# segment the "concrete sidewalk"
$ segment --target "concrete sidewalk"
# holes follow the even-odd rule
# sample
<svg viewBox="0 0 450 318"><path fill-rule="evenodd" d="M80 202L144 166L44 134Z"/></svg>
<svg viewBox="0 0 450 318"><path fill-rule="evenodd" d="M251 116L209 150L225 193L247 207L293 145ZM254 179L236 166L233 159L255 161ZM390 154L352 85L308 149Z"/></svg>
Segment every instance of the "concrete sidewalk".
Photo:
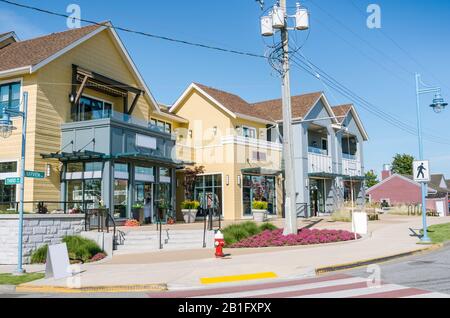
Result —
<svg viewBox="0 0 450 318"><path fill-rule="evenodd" d="M269 272L273 272L280 278L288 278L310 276L314 275L317 268L356 262L423 250L430 246L418 245L419 238L412 236L411 228L417 230L421 228L421 218L384 216L380 222L370 222L370 234L367 238L354 242L340 243L327 245L280 248L229 250L225 252L232 253L231 257L224 259L214 259L212 250L194 250L182 252L163 252L138 255L126 255L115 257L110 261L99 264L88 264L82 266L83 273L77 276L81 287L122 286L157 284L166 284L170 287L197 287L201 285L200 279L206 277L230 276ZM52 286L67 287L67 280L54 281L46 279L30 283L28 286ZM335 224L324 222L315 226L321 228L345 228L350 231L350 224L339 223ZM450 218L429 218L429 224L450 223ZM74 282L73 277L70 282Z"/></svg>

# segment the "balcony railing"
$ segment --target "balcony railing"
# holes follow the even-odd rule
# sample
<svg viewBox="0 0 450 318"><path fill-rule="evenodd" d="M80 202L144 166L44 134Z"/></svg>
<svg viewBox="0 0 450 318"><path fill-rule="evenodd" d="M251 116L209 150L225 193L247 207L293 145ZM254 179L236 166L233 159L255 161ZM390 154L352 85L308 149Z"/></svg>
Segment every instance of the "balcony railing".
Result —
<svg viewBox="0 0 450 318"><path fill-rule="evenodd" d="M271 142L267 141L263 139L250 138L241 136L229 135L231 136L226 136L222 138L222 144L233 144L244 145L255 148L263 148L273 150L281 151L283 147L281 143Z"/></svg>
<svg viewBox="0 0 450 318"><path fill-rule="evenodd" d="M344 153L342 155L343 159L352 160L357 160L357 156L355 153L355 155Z"/></svg>
<svg viewBox="0 0 450 318"><path fill-rule="evenodd" d="M130 124L146 128L154 132L164 133L171 134L174 139L175 134L167 132L164 128L153 124L143 119L138 118L134 116L119 112L115 111L106 111L102 113L96 113L94 117L88 120L111 119L125 123ZM73 120L76 122L89 121L87 120Z"/></svg>
<svg viewBox="0 0 450 318"><path fill-rule="evenodd" d="M362 165L360 161L356 160L343 159L342 162L343 174L349 176L361 176L362 174Z"/></svg>
<svg viewBox="0 0 450 318"><path fill-rule="evenodd" d="M309 173L331 173L333 172L332 163L332 157L327 155L319 154L310 152L308 155L308 163Z"/></svg>
<svg viewBox="0 0 450 318"><path fill-rule="evenodd" d="M311 146L309 147L308 148L308 152L310 153L322 155L327 156L328 154L328 150L323 149Z"/></svg>

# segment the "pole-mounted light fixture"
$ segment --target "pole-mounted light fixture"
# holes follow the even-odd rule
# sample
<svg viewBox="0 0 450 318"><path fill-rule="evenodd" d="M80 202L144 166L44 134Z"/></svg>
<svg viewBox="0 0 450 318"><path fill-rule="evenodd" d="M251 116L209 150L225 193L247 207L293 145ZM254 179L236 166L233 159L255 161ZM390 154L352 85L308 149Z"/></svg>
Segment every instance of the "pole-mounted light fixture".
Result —
<svg viewBox="0 0 450 318"><path fill-rule="evenodd" d="M441 113L448 105L449 104L445 102L440 92L439 92L437 93L436 94L434 100L433 98L433 102L430 106L434 111L436 113Z"/></svg>
<svg viewBox="0 0 450 318"><path fill-rule="evenodd" d="M0 119L0 136L5 139L9 138L12 135L13 131L17 129L13 124L10 118L10 115L6 113L6 108L5 108L2 116Z"/></svg>

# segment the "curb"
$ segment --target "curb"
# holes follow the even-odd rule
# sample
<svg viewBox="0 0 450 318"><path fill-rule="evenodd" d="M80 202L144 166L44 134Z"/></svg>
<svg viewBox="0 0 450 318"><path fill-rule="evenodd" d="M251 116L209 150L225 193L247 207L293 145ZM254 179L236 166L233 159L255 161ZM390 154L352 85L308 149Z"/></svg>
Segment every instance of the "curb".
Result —
<svg viewBox="0 0 450 318"><path fill-rule="evenodd" d="M16 286L14 285L0 285L0 294L15 293L16 289Z"/></svg>
<svg viewBox="0 0 450 318"><path fill-rule="evenodd" d="M19 293L47 293L51 294L56 293L70 294L83 293L117 293L140 292L156 292L167 291L168 289L166 284L145 284L143 285L132 285L110 286L83 287L79 288L73 288L53 286L39 286L21 285L17 286L15 291Z"/></svg>
<svg viewBox="0 0 450 318"><path fill-rule="evenodd" d="M445 246L444 244L434 244L429 247L424 249L407 252L388 256L366 260L358 261L351 263L341 264L324 267L318 268L315 269L316 275L320 275L332 272L340 271L345 270L352 269L369 265L379 263L384 263L396 259L412 256L429 252L439 249Z"/></svg>

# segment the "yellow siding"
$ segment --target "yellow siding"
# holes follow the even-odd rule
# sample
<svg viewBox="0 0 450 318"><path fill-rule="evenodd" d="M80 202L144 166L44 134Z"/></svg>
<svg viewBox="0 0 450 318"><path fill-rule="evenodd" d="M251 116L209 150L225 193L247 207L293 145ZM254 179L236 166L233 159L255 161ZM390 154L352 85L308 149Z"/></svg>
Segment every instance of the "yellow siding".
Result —
<svg viewBox="0 0 450 318"><path fill-rule="evenodd" d="M197 166L205 166L205 174L223 174L223 201L224 219L229 220L243 219L242 192L242 185L238 186L238 176L242 176L240 171L245 168L258 167L279 170L281 162L281 150L264 149L247 145L238 145L234 143L223 144L222 137L238 135L234 127L243 125L256 128L258 137L266 141L266 125L256 122L234 118L194 90L188 94L178 109L177 115L189 120L189 124L178 131L184 138L178 140L178 155L183 159L191 157ZM267 162L256 162L252 160L252 151L260 151L267 154ZM177 191L177 202L184 201L184 193L181 191ZM188 130L193 131L193 138L189 137ZM217 127L217 135L213 133L213 127ZM226 185L227 176L230 184ZM278 205L280 211L281 205Z"/></svg>
<svg viewBox="0 0 450 318"><path fill-rule="evenodd" d="M72 90L72 64L76 65L114 79L125 84L143 89L138 85L138 81L128 64L122 56L109 31L105 30L50 63L41 69L35 74L24 77L24 90L29 92L29 112L26 169L45 172L46 164L51 163L51 177L43 180L35 180L27 179L25 187L25 201L60 201L60 165L58 161L41 159L41 154L58 152L62 148L60 124L70 121L70 104L68 97ZM9 140L0 140L1 147L0 160L18 159L20 155L20 128ZM148 121L155 106L149 103L147 97L141 96L132 116ZM84 93L90 96L102 99L113 103L116 111L123 112L123 99L110 96L87 88ZM17 124L21 125L20 120L14 120ZM50 211L57 206L49 206ZM129 103L131 104L132 97L130 93Z"/></svg>

